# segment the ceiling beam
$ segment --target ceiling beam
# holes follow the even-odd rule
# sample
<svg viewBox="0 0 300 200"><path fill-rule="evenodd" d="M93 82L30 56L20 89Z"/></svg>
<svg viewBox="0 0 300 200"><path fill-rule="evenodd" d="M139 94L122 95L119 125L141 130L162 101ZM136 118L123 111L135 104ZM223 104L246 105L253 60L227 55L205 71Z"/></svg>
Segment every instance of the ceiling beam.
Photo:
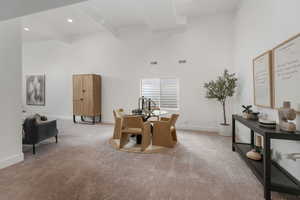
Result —
<svg viewBox="0 0 300 200"><path fill-rule="evenodd" d="M104 29L103 28L109 32L116 37L120 36L119 35L118 31L113 27L110 24L106 23L106 22L102 15L101 17L100 11L96 8L98 7L92 5L90 1L89 3L85 3L80 5L79 9L86 15L92 19L93 21L97 23L100 29Z"/></svg>

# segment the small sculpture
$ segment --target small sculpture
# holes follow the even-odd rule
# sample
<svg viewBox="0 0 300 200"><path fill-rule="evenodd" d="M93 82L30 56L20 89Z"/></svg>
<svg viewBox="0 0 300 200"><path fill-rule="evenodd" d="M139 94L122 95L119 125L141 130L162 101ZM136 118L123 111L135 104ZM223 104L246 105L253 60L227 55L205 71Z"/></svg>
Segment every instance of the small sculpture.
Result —
<svg viewBox="0 0 300 200"><path fill-rule="evenodd" d="M261 156L262 146L262 136L258 135L256 135L255 138L255 145L254 149L253 149L246 154L247 157L252 160L256 160L257 161L262 160L262 154Z"/></svg>
<svg viewBox="0 0 300 200"><path fill-rule="evenodd" d="M249 158L249 159L258 161L261 160L262 160L262 158L261 154L254 149L250 151L245 155Z"/></svg>
<svg viewBox="0 0 300 200"><path fill-rule="evenodd" d="M243 109L244 107L243 113L252 113L253 112L251 108L252 108L252 105L247 105L249 106L242 105Z"/></svg>
<svg viewBox="0 0 300 200"><path fill-rule="evenodd" d="M281 130L289 132L294 132L296 131L296 127L295 123L289 121L297 119L296 118L296 111L293 109L291 109L291 103L289 102L284 102L283 105L283 107L278 110L279 118L279 125Z"/></svg>
<svg viewBox="0 0 300 200"><path fill-rule="evenodd" d="M247 106L243 105L242 107L245 109L241 112L243 112L243 117L246 119L257 121L258 119L259 112L253 112L252 108L251 110L252 106L253 105L249 105Z"/></svg>

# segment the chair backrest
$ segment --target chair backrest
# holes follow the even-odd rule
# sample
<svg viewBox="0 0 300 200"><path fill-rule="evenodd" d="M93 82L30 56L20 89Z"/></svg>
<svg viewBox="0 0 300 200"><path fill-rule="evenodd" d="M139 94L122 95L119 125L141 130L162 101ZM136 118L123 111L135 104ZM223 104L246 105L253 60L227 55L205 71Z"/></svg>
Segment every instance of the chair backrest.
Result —
<svg viewBox="0 0 300 200"><path fill-rule="evenodd" d="M115 110L113 110L113 114L115 121L117 117L117 114Z"/></svg>
<svg viewBox="0 0 300 200"><path fill-rule="evenodd" d="M143 118L139 116L124 116L123 118L123 122L124 128L143 128L143 123L144 125Z"/></svg>
<svg viewBox="0 0 300 200"><path fill-rule="evenodd" d="M177 119L178 121L179 115L180 114L172 114L170 120L170 122L171 126L175 126Z"/></svg>
<svg viewBox="0 0 300 200"><path fill-rule="evenodd" d="M113 114L115 119L117 118L121 118L124 114L123 115L124 111L121 107L120 109L113 110Z"/></svg>

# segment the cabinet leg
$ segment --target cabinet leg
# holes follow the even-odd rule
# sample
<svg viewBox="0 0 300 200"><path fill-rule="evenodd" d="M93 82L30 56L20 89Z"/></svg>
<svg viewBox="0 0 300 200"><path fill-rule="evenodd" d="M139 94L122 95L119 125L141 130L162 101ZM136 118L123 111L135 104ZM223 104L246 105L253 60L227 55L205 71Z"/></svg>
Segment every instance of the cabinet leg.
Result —
<svg viewBox="0 0 300 200"><path fill-rule="evenodd" d="M57 144L58 142L58 136L56 134L55 138Z"/></svg>
<svg viewBox="0 0 300 200"><path fill-rule="evenodd" d="M84 122L85 121L83 116L81 116L81 121Z"/></svg>
<svg viewBox="0 0 300 200"><path fill-rule="evenodd" d="M33 155L37 154L36 153L35 144L33 144Z"/></svg>
<svg viewBox="0 0 300 200"><path fill-rule="evenodd" d="M266 200L271 200L271 193L270 189L271 183L271 150L270 152L271 144L270 139L269 137L265 137L264 140L264 154L263 158L264 164L264 195Z"/></svg>
<svg viewBox="0 0 300 200"><path fill-rule="evenodd" d="M73 115L73 122L76 123L76 117L77 116Z"/></svg>
<svg viewBox="0 0 300 200"><path fill-rule="evenodd" d="M264 194L265 200L271 200L271 191L269 190L265 191L264 190Z"/></svg>
<svg viewBox="0 0 300 200"><path fill-rule="evenodd" d="M95 124L95 116L93 116L93 124Z"/></svg>
<svg viewBox="0 0 300 200"><path fill-rule="evenodd" d="M232 151L235 151L235 144L236 140L235 142L236 135L236 131L235 124L236 123L234 117L232 117Z"/></svg>
<svg viewBox="0 0 300 200"><path fill-rule="evenodd" d="M255 131L251 130L251 147L254 148L254 132Z"/></svg>

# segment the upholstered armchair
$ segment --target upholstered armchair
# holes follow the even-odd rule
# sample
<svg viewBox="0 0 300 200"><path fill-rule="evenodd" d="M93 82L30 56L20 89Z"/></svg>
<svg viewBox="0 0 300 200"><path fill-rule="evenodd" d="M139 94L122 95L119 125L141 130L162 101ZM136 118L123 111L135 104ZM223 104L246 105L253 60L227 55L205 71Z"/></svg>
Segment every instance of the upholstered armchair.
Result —
<svg viewBox="0 0 300 200"><path fill-rule="evenodd" d="M58 136L57 138L58 133L57 124L56 120L50 121L42 121L40 115L37 114L33 116L26 118L23 124L23 144L28 144L33 145L33 154L37 153L36 152L35 149L35 145L44 140L48 139L55 136L56 142L57 144L58 140Z"/></svg>
<svg viewBox="0 0 300 200"><path fill-rule="evenodd" d="M120 148L122 148L127 144L129 135L131 134L138 135L142 135L142 139L141 150L144 151L151 143L151 123L149 122L143 122L143 121L142 117L136 116L124 116L123 119L123 126L121 130Z"/></svg>
<svg viewBox="0 0 300 200"><path fill-rule="evenodd" d="M172 114L170 118L166 118L162 117L160 121L156 121L152 122L153 124L153 135L152 144L158 146L162 146L170 148L174 147L177 143L177 135L175 125L177 120L179 116L178 114Z"/></svg>

